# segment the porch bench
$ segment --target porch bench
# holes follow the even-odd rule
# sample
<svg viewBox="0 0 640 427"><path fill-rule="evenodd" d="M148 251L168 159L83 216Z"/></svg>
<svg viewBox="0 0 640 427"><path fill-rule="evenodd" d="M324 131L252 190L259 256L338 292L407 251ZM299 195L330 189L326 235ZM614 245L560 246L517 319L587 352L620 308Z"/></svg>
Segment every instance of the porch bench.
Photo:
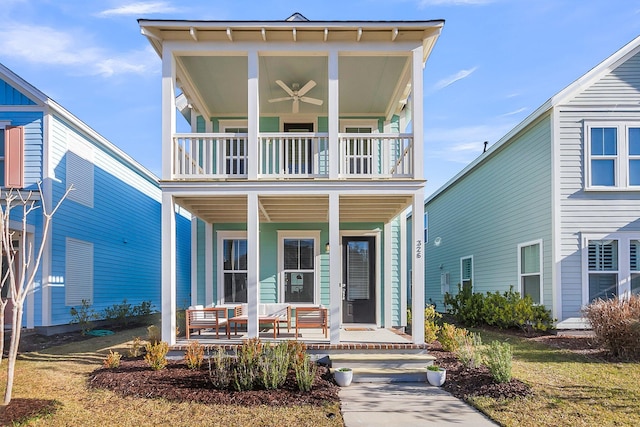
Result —
<svg viewBox="0 0 640 427"><path fill-rule="evenodd" d="M216 338L219 338L219 327L225 327L228 335L228 328L227 307L205 307L201 305L197 305L195 306L190 306L186 311L186 338L190 339L191 330L197 330L199 335L202 329L215 329L216 334Z"/></svg>
<svg viewBox="0 0 640 427"><path fill-rule="evenodd" d="M328 337L328 310L324 307L295 307L295 329L296 337L298 337L299 328L321 328L326 338Z"/></svg>

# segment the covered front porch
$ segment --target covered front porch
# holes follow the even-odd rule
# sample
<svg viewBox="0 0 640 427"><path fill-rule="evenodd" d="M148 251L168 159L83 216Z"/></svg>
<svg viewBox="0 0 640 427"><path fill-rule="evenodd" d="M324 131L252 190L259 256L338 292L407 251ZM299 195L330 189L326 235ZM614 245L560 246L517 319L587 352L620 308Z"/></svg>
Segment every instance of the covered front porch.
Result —
<svg viewBox="0 0 640 427"><path fill-rule="evenodd" d="M407 343L407 338L388 332L390 328L401 328L406 325L408 294L413 296L414 321L421 325L423 286L414 287L408 293L408 283L422 283L422 268L406 272L407 257L412 257L414 266L422 265L422 229L408 236L405 218L406 209L422 210L423 191L417 183L411 182L375 188L375 184L367 182L345 186L327 184L324 192L315 184L313 193L303 182L289 182L277 188L252 184L250 192L245 184L227 182L223 185L208 183L195 192L192 184L179 189L179 183L167 183L164 193L163 209L168 226L163 226L163 339L173 345L179 342L176 333L176 310L197 305L207 307L244 304L247 318L242 336L233 338L273 337L273 333L262 329L259 307L266 304L289 304L294 311L299 307L323 307L328 313L328 336L317 336L307 327L297 337L285 328L274 339L300 339L314 343L335 345L354 342L354 334L363 333L362 342ZM171 262L176 242L168 211L173 211L178 205L194 213L192 256L197 261L192 267L193 282L190 302L176 301L173 283L178 272ZM422 332L420 327L408 341L416 344L423 344Z"/></svg>

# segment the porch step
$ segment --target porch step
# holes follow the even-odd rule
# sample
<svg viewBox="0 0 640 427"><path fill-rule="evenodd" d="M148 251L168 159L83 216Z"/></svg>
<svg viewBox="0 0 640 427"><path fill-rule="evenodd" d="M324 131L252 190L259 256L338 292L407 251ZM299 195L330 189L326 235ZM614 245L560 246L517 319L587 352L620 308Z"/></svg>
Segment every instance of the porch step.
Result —
<svg viewBox="0 0 640 427"><path fill-rule="evenodd" d="M383 383L406 382L426 382L426 367L416 368L352 368L353 372L353 383ZM330 372L333 372L333 367Z"/></svg>
<svg viewBox="0 0 640 427"><path fill-rule="evenodd" d="M332 367L370 368L387 368L391 369L404 368L426 368L426 366L433 364L434 357L425 353L379 353L353 353L333 354L329 356Z"/></svg>
<svg viewBox="0 0 640 427"><path fill-rule="evenodd" d="M401 352L389 353L368 352L366 353L353 353L333 354L329 355L329 358L332 370L341 367L350 367L353 371L353 382L381 382L385 383L396 382L422 382L426 380L426 367L433 364L435 359L433 356L425 353L405 353Z"/></svg>

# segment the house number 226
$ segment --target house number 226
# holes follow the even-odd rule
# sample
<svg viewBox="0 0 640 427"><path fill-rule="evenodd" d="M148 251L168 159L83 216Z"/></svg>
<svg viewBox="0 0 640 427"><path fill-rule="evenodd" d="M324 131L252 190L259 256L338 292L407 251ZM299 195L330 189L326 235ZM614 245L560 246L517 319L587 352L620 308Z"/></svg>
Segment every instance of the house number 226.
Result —
<svg viewBox="0 0 640 427"><path fill-rule="evenodd" d="M421 240L417 240L416 243L416 258L418 258L418 259L422 257L422 242Z"/></svg>

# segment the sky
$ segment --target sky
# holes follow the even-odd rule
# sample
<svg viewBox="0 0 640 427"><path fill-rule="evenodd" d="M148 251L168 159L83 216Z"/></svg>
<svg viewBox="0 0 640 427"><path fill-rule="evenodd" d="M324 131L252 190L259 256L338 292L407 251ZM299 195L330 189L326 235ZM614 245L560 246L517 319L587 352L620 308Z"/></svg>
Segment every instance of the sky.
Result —
<svg viewBox="0 0 640 427"><path fill-rule="evenodd" d="M319 0L313 1L179 0L3 0L0 13L0 62L58 103L158 176L161 171L161 61L139 29L137 19L283 20L297 11L311 20L421 20L444 19L446 24L424 69L424 120L426 196L438 189L482 152L484 140L493 144L555 94L587 72L640 34L640 0Z"/></svg>

